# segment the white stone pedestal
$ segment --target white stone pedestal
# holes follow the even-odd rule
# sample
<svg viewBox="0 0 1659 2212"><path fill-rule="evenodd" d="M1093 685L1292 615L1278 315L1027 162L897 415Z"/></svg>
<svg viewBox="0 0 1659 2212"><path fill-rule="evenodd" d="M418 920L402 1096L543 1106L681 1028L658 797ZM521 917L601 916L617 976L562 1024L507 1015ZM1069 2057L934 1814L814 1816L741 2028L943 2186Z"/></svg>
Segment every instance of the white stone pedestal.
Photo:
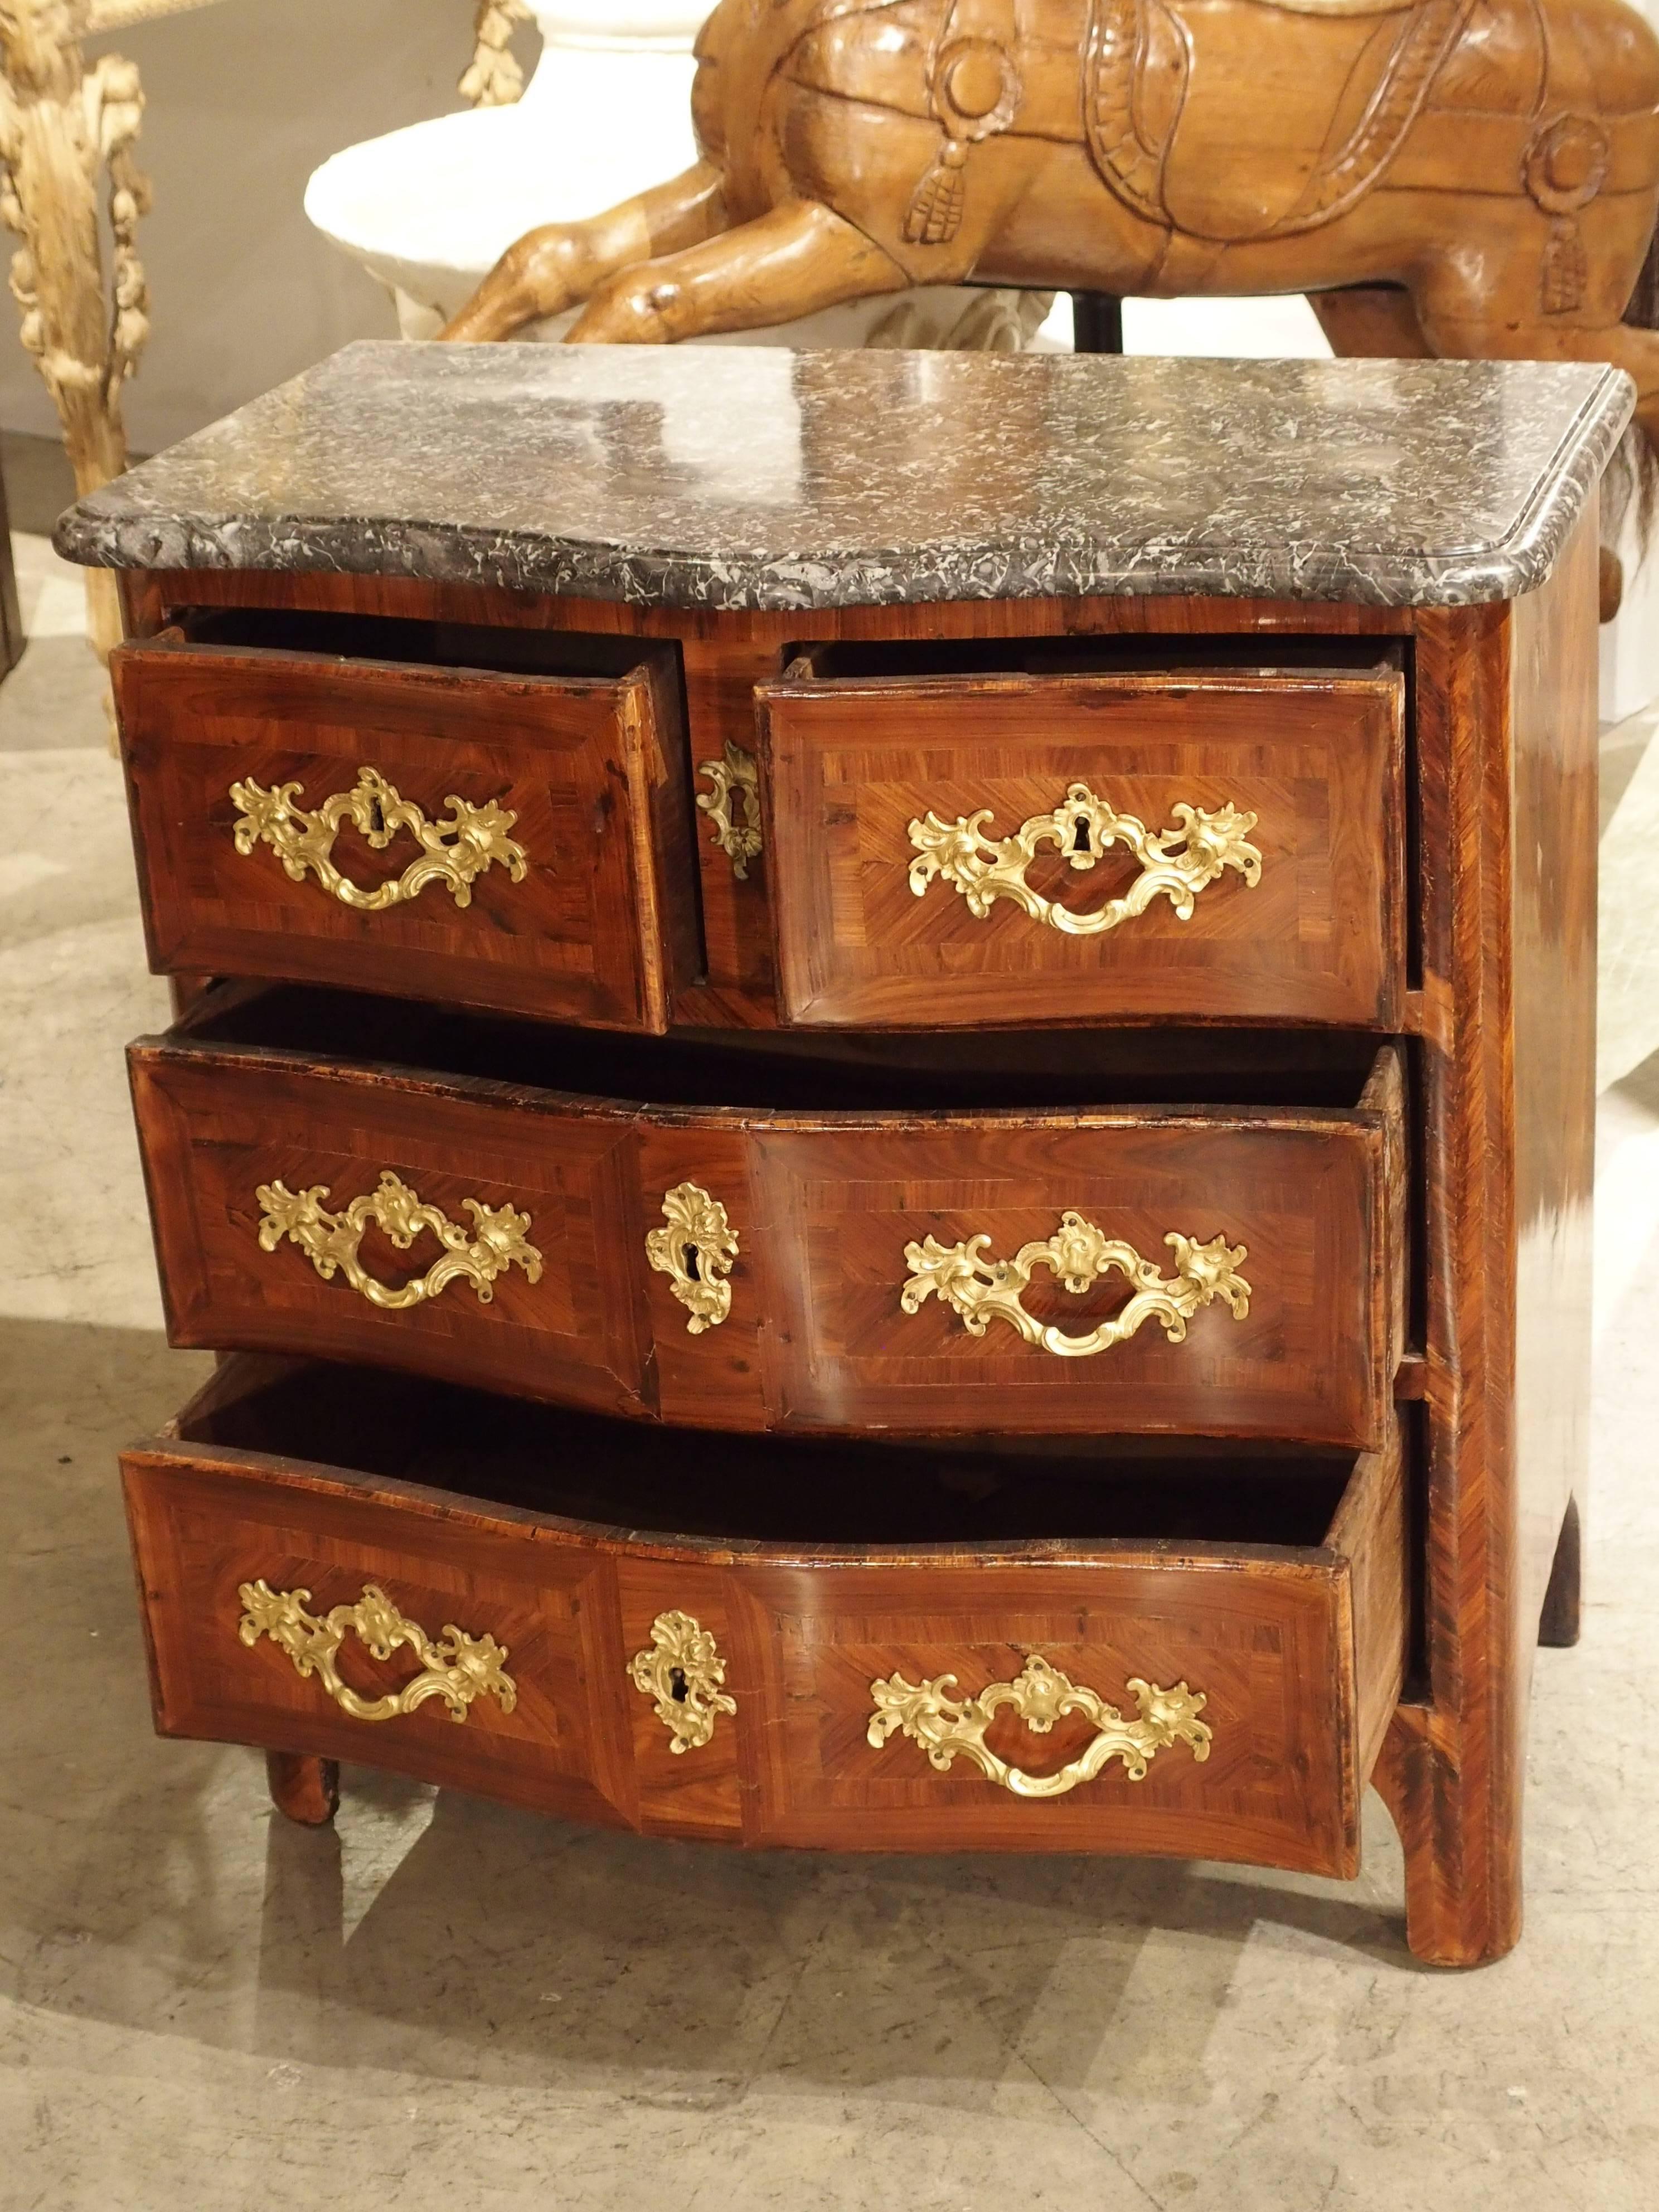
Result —
<svg viewBox="0 0 1659 2212"><path fill-rule="evenodd" d="M507 246L534 226L592 216L690 167L696 158L690 118L693 40L707 9L692 0L530 0L544 45L532 78L518 104L447 115L344 149L312 175L304 205L312 222L392 290L404 337L431 337L458 309ZM789 325L714 337L702 343L924 346L1016 351L1033 336L1047 311L1046 295L951 288L920 288L902 295L834 308ZM574 319L574 312L523 333L556 339Z"/></svg>

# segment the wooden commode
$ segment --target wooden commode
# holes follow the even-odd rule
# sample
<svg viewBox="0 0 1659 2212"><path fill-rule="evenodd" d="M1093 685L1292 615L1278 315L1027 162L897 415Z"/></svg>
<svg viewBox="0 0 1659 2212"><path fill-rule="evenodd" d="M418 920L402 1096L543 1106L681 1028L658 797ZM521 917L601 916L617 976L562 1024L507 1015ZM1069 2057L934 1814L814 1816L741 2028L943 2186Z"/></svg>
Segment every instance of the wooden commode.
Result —
<svg viewBox="0 0 1659 2212"><path fill-rule="evenodd" d="M1586 1439L1595 854L1596 483L1631 409L1628 380L1597 368L359 346L81 503L59 526L64 552L122 570L129 635L112 667L149 948L181 1011L129 1057L171 1340L224 1354L211 1384L123 1463L161 1731L264 1747L284 1810L327 1819L343 1759L642 1832L772 1846L1158 1853L1354 1875L1364 1787L1376 1784L1404 1838L1412 1949L1445 1965L1499 1956L1520 1931L1520 1796L1531 1647L1574 1638Z"/></svg>

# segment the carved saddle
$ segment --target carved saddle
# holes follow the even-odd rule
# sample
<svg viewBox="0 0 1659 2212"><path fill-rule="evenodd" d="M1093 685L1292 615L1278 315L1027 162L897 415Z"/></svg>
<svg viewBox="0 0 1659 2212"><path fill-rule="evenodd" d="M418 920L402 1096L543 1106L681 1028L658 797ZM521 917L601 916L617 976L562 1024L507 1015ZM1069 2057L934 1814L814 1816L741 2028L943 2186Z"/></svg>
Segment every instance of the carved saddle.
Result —
<svg viewBox="0 0 1659 2212"><path fill-rule="evenodd" d="M1404 142L1476 0L1091 0L1084 103L1089 147L1105 181L1135 211L1191 236L1235 245L1310 230L1345 213L1376 184Z"/></svg>

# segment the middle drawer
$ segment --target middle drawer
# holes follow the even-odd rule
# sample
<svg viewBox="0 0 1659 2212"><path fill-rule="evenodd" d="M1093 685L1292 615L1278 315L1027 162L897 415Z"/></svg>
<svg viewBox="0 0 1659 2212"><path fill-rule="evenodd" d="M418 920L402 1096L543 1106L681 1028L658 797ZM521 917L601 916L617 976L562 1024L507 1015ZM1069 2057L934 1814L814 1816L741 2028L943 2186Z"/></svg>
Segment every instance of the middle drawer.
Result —
<svg viewBox="0 0 1659 2212"><path fill-rule="evenodd" d="M853 1049L689 1037L647 1045L327 993L234 987L211 995L171 1033L131 1048L133 1082L171 1338L177 1344L358 1358L570 1405L712 1428L1257 1435L1372 1449L1382 1439L1404 1334L1404 1111L1399 1049L1328 1034L1292 1041L1226 1032L886 1041Z"/></svg>

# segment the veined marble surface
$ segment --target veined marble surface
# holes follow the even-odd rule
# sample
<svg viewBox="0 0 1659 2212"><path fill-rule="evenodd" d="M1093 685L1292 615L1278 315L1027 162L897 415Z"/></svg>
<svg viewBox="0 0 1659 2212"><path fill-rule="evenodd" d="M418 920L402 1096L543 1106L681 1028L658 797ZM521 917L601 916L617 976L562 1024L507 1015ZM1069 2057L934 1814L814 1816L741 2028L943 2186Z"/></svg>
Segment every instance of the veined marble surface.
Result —
<svg viewBox="0 0 1659 2212"><path fill-rule="evenodd" d="M1510 597L1540 585L1589 499L1634 403L1630 380L1599 365L1418 362L1264 362L734 349L471 347L358 343L80 502L59 523L59 551L85 564L174 569L340 570L690 607L772 610L1059 595L1216 594L1408 605L1462 604Z"/></svg>

